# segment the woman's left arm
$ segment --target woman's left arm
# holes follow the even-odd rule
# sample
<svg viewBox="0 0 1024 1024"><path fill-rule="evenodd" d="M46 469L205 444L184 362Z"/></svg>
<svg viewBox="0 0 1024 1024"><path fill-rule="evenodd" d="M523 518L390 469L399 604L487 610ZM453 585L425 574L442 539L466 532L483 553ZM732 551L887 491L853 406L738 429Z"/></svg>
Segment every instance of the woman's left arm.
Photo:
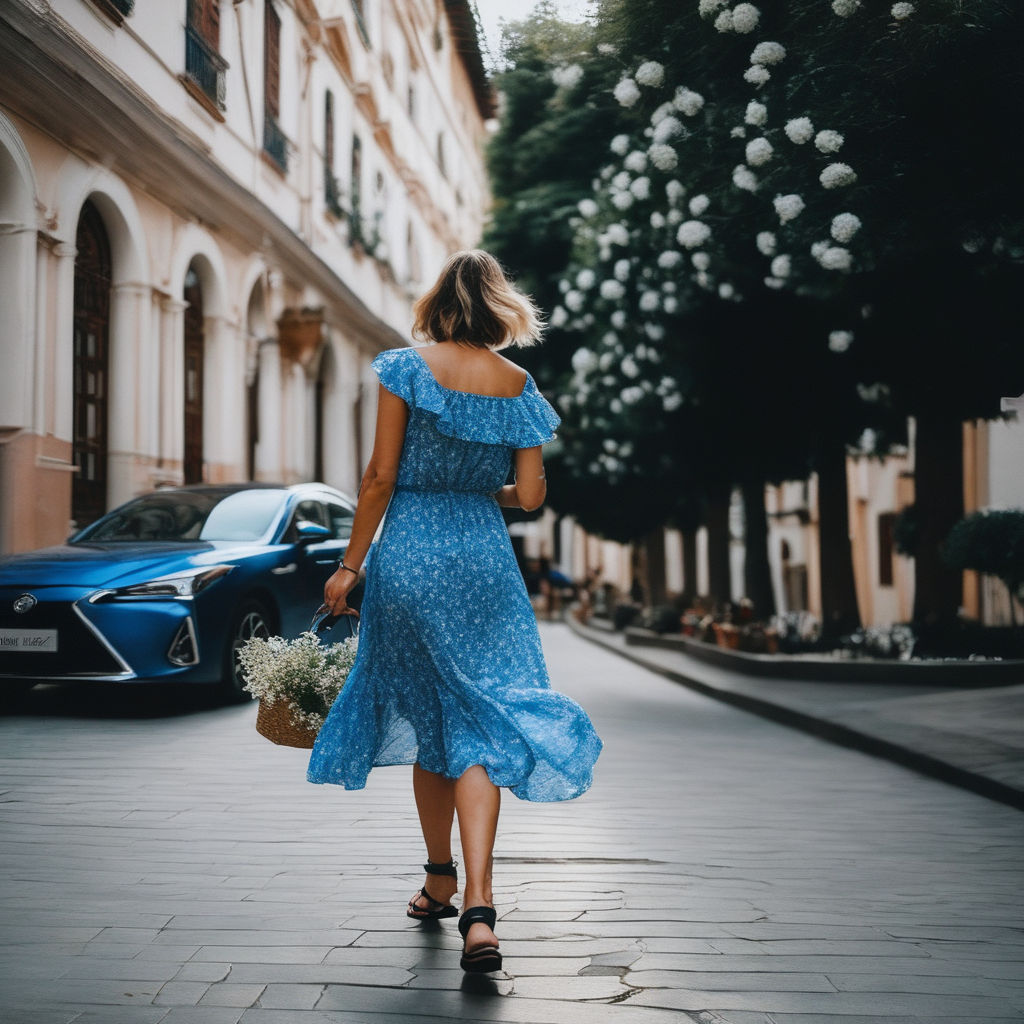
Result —
<svg viewBox="0 0 1024 1024"><path fill-rule="evenodd" d="M349 568L338 568L325 584L325 603L334 615L344 613L347 607L347 597L358 581L360 569L391 497L396 482L409 410L404 401L389 391L381 383L378 390L377 416L373 451L361 481L351 534L342 563Z"/></svg>

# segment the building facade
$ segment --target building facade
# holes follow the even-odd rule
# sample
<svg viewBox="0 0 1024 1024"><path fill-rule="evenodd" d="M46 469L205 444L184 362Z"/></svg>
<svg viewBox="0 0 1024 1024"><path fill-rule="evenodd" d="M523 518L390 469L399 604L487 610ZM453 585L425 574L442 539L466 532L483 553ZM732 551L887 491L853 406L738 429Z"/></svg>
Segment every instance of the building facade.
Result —
<svg viewBox="0 0 1024 1024"><path fill-rule="evenodd" d="M482 150L492 102L468 0L96 0L14 0L0 8L0 469L0 552L24 550L56 542L119 502L158 486L209 481L319 479L354 494L372 443L376 386L369 362L378 351L406 343L412 303L451 251L477 244L489 199Z"/></svg>

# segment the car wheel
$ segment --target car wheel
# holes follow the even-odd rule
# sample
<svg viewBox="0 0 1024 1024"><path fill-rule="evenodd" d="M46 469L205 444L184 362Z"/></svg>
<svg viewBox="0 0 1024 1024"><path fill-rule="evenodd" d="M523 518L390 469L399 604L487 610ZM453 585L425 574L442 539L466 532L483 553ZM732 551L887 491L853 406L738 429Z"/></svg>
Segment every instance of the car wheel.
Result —
<svg viewBox="0 0 1024 1024"><path fill-rule="evenodd" d="M222 681L222 690L226 699L233 702L245 702L252 699L251 695L244 687L244 679L236 652L252 637L269 638L272 633L270 614L262 604L256 601L250 601L240 607L232 619L228 639Z"/></svg>

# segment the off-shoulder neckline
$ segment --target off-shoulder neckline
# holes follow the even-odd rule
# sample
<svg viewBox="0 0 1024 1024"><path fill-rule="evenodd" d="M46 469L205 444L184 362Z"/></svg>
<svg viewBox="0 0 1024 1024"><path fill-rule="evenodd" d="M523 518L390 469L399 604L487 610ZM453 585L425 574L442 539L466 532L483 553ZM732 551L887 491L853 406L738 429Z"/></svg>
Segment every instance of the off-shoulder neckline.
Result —
<svg viewBox="0 0 1024 1024"><path fill-rule="evenodd" d="M531 378L528 370L523 372L527 374L519 395L509 396L491 395L473 392L464 391L448 387L440 383L434 375L427 362L416 348L409 347L406 351L413 352L424 371L438 388L451 393L464 396L503 401L515 401L524 398Z"/></svg>

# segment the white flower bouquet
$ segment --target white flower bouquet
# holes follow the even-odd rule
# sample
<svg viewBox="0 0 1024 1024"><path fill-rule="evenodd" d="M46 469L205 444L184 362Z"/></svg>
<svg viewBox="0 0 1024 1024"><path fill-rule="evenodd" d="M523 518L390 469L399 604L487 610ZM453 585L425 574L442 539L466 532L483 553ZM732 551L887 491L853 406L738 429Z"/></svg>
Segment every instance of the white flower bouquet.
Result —
<svg viewBox="0 0 1024 1024"><path fill-rule="evenodd" d="M315 632L308 631L291 641L278 637L249 639L237 653L245 681L245 689L260 701L256 730L276 743L310 749L327 714L342 688L355 660L358 642L356 636L325 646Z"/></svg>

